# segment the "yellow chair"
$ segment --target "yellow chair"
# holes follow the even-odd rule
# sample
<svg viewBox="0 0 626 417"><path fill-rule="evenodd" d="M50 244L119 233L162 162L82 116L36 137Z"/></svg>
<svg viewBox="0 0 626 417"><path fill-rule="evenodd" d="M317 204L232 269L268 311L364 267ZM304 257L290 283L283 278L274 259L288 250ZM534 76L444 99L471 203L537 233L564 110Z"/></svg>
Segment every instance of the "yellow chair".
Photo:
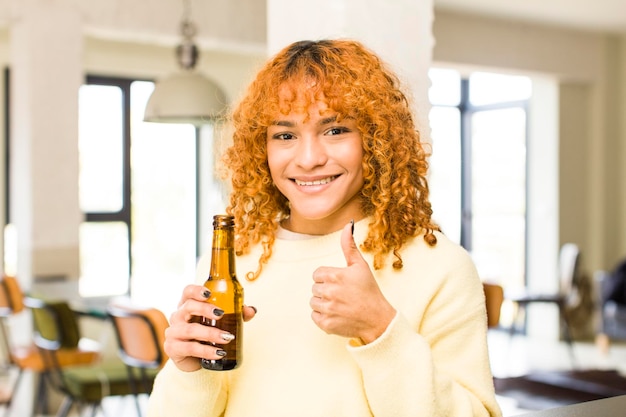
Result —
<svg viewBox="0 0 626 417"><path fill-rule="evenodd" d="M135 394L138 413L141 416L141 409L139 401L140 392L151 393L155 376L168 359L163 347L165 330L169 325L168 321L163 312L155 308L145 308L129 305L110 305L107 311L113 325L117 339L119 356L126 365L130 381Z"/></svg>
<svg viewBox="0 0 626 417"><path fill-rule="evenodd" d="M9 323L11 318L25 311L24 295L17 279L11 276L4 276L0 281L0 331L8 358L8 366L17 369L17 376L11 386L0 395L0 403L6 406L5 416L9 414L11 410L12 400L20 384L24 371L34 372L38 377L37 387L33 409L33 417L38 410L47 414L47 394L44 375L49 369L46 365L36 345L30 344L23 346L14 345L10 336ZM91 348L79 347L78 341L75 346L69 346L62 351L59 356L59 366L69 366L94 363L99 360L100 352Z"/></svg>

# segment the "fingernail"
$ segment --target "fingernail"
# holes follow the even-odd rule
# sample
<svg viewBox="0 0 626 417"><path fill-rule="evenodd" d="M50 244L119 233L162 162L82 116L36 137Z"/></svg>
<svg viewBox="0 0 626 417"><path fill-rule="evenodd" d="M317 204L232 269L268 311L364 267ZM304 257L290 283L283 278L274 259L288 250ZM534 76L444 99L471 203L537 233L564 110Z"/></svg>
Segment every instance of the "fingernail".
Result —
<svg viewBox="0 0 626 417"><path fill-rule="evenodd" d="M209 290L205 290L202 294L204 298L208 299L210 297L211 293L211 291Z"/></svg>
<svg viewBox="0 0 626 417"><path fill-rule="evenodd" d="M217 308L216 307L213 311L213 314L216 316L220 317L224 314L224 310Z"/></svg>
<svg viewBox="0 0 626 417"><path fill-rule="evenodd" d="M226 356L227 352L224 350L218 349L216 352L217 355L222 357L225 356Z"/></svg>
<svg viewBox="0 0 626 417"><path fill-rule="evenodd" d="M229 342L235 339L235 337L233 334L227 333L222 333L220 336L223 340Z"/></svg>
<svg viewBox="0 0 626 417"><path fill-rule="evenodd" d="M349 222L351 222L351 233L353 236L354 232L354 219L353 219Z"/></svg>
<svg viewBox="0 0 626 417"><path fill-rule="evenodd" d="M258 312L257 308L254 306L248 306L254 310L255 314Z"/></svg>

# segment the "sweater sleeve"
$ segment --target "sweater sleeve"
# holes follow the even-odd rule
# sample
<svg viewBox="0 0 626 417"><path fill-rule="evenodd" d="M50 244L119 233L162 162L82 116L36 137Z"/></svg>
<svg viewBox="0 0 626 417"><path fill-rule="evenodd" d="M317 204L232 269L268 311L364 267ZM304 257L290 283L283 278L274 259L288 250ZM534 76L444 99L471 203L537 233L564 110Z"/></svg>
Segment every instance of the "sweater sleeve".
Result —
<svg viewBox="0 0 626 417"><path fill-rule="evenodd" d="M206 371L202 369L192 372L182 372L169 360L165 366L158 374L148 403L147 417L169 417L174 416L197 417L218 417L223 415L227 398L226 373Z"/></svg>
<svg viewBox="0 0 626 417"><path fill-rule="evenodd" d="M495 398L486 342L486 313L482 285L470 267L468 277L472 279L454 283L448 282L443 284L428 307L419 329L413 329L405 316L398 312L383 334L372 343L360 346L352 340L348 348L362 371L364 387L373 416L383 417L419 415L456 417L485 416L500 416L501 412Z"/></svg>

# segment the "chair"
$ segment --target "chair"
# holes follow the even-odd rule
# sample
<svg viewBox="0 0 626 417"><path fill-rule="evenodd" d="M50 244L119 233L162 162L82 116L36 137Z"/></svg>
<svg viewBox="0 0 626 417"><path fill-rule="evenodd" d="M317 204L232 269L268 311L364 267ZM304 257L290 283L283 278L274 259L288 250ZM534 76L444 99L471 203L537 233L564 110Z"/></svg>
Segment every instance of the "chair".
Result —
<svg viewBox="0 0 626 417"><path fill-rule="evenodd" d="M79 406L79 413L85 407L90 407L93 415L101 408L101 402L105 397L133 395L135 393L130 384L124 363L117 359L108 362L102 361L96 364L84 366L60 366L64 350L75 345L76 338L80 336L76 314L65 301L49 302L34 298L25 298L25 304L32 310L34 322L34 339L49 370L46 375L52 387L65 396L64 400L57 414L58 417L66 417L74 405Z"/></svg>
<svg viewBox="0 0 626 417"><path fill-rule="evenodd" d="M17 375L9 388L0 397L0 403L6 406L5 415L9 415L13 398L19 386L24 372L29 371L36 373L39 377L38 379L34 406L32 412L33 417L38 411L47 412L47 395L44 374L49 370L45 363L36 345L17 346L11 340L9 328L9 322L11 318L16 316L25 310L24 295L17 279L11 276L4 276L0 281L0 331L8 361L7 366L17 370ZM69 366L94 363L99 359L100 353L97 349L82 347L77 344L64 350L59 359L60 366Z"/></svg>
<svg viewBox="0 0 626 417"><path fill-rule="evenodd" d="M504 293L502 285L484 282L483 287L485 295L488 328L494 328L499 325L501 310L504 298Z"/></svg>
<svg viewBox="0 0 626 417"><path fill-rule="evenodd" d="M618 340L622 341L626 340L626 259L622 259L612 271L599 270L595 272L594 276L599 290L598 298L596 301L600 311L600 332L596 337L596 341L604 353L608 353L611 340Z"/></svg>
<svg viewBox="0 0 626 417"><path fill-rule="evenodd" d="M560 320L564 331L565 339L569 348L572 364L575 364L575 359L573 347L573 343L568 315L568 308L576 299L577 295L574 289L576 281L579 277L580 249L575 243L566 243L561 247L559 255L559 291L555 293L539 293L527 291L513 293L505 292L505 299L514 303L517 307L513 322L510 329L511 337L517 330L517 325L520 321L520 317L524 318L527 310L527 306L534 303L551 303L558 307Z"/></svg>
<svg viewBox="0 0 626 417"><path fill-rule="evenodd" d="M7 416L10 411L10 407L12 400L13 393L10 387L7 387L3 385L0 389L0 406L5 407L5 416L6 414Z"/></svg>
<svg viewBox="0 0 626 417"><path fill-rule="evenodd" d="M107 311L113 325L118 343L119 356L126 365L131 386L135 394L138 413L141 417L141 409L138 396L141 392L150 393L156 375L168 359L163 347L165 330L169 325L168 321L163 312L155 308L145 308L129 305L110 305Z"/></svg>

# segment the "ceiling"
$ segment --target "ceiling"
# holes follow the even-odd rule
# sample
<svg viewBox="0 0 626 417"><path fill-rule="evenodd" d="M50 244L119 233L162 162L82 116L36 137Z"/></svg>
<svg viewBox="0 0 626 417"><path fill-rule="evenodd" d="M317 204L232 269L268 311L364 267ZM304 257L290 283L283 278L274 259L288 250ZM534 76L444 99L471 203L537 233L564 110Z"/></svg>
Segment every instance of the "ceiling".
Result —
<svg viewBox="0 0 626 417"><path fill-rule="evenodd" d="M584 30L620 33L626 33L626 0L526 0L522 1L500 0L434 0L436 9L462 12L502 18L531 21L535 22L576 28Z"/></svg>
<svg viewBox="0 0 626 417"><path fill-rule="evenodd" d="M436 10L482 15L487 17L526 21L576 28L586 30L626 34L626 0L433 0ZM97 37L128 40L145 41L171 46L180 42L179 24L183 11L182 0L160 0L158 10L154 8L154 0L56 0L52 3L67 3L80 9L86 32ZM267 0L193 0L193 19L198 27L197 42L203 49L222 49L247 53L265 53ZM0 29L7 26L18 17L20 8L37 7L23 0L0 0ZM154 13L144 12L153 9Z"/></svg>

